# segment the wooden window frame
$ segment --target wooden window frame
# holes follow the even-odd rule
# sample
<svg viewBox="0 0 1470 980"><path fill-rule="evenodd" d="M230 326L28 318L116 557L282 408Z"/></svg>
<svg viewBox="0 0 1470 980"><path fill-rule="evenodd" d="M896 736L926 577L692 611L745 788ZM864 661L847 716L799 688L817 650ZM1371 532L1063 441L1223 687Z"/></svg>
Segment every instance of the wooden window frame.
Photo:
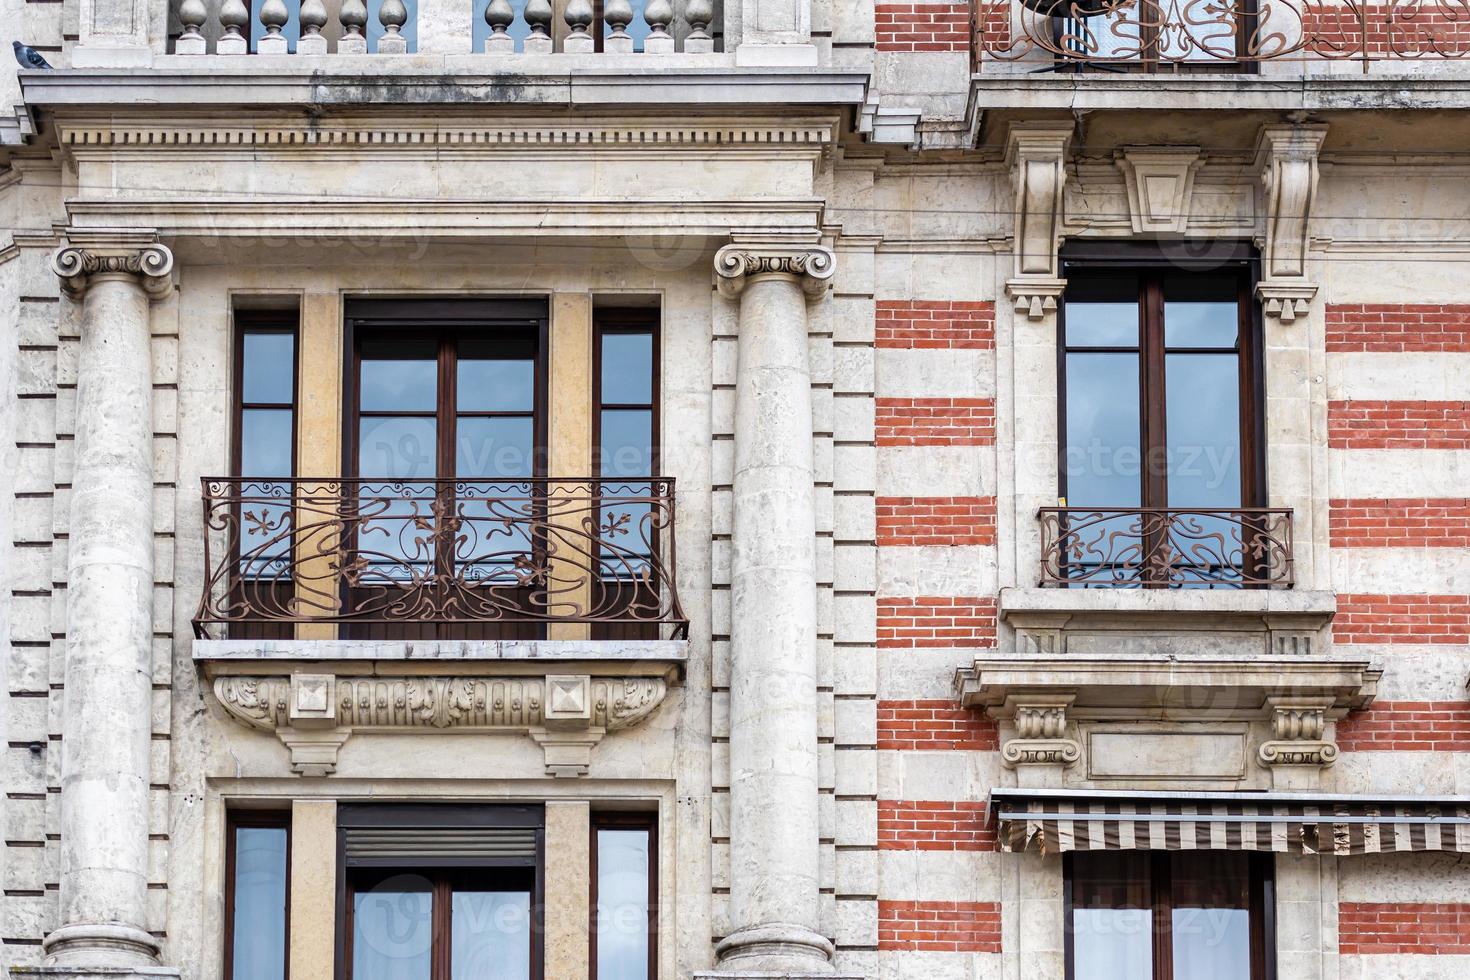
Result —
<svg viewBox="0 0 1470 980"><path fill-rule="evenodd" d="M1251 980L1276 980L1276 953L1274 854L1260 852L1244 852L1248 858ZM1152 911L1153 980L1173 980L1172 914L1172 864L1195 852L1188 851L1151 851L1145 852L1149 860L1149 877L1146 882ZM1073 917L1077 851L1063 854L1064 955L1066 980L1087 980L1077 975Z"/></svg>
<svg viewBox="0 0 1470 980"><path fill-rule="evenodd" d="M660 311L656 309L606 308L596 307L593 314L593 357L591 410L592 458L589 463L591 476L602 478L601 416L605 410L649 410L651 414L650 472L646 476L657 476L661 467L661 426L662 422L661 347L662 340ZM636 335L645 333L651 337L651 403L604 403L602 395L603 337L609 335Z"/></svg>
<svg viewBox="0 0 1470 980"><path fill-rule="evenodd" d="M287 811L243 811L229 810L226 815L225 889L223 943L223 980L234 980L234 948L237 856L237 831L242 828L282 829L286 836L285 869L285 901L283 939L283 979L290 980L291 920L290 914L292 875L292 849L291 814Z"/></svg>
<svg viewBox="0 0 1470 980"><path fill-rule="evenodd" d="M644 830L648 835L649 866L648 871L648 949L647 980L658 980L659 897L658 822L656 813L626 812L593 812L590 823L589 900L589 980L597 980L598 894L599 879L598 860L598 834L600 830Z"/></svg>
<svg viewBox="0 0 1470 980"><path fill-rule="evenodd" d="M1140 508L1190 505L1168 500L1167 472L1155 473L1149 461L1159 452L1167 452L1165 362L1162 277L1170 273L1234 273L1238 281L1238 402L1240 414L1241 480L1241 509L1264 506L1268 498L1266 460L1263 331L1258 304L1253 299L1259 264L1245 243L1216 243L1223 253L1197 259L1166 252L1159 245L1131 243L1125 246L1093 246L1090 253L1070 245L1062 250L1063 278L1116 274L1138 277L1140 286L1139 383L1141 471L1140 476ZM1067 354L1105 349L1068 346L1066 338L1067 303L1065 293L1056 316L1058 494L1072 506L1091 506L1086 502L1072 502L1067 483Z"/></svg>
<svg viewBox="0 0 1470 980"><path fill-rule="evenodd" d="M231 471L234 476L248 478L254 475L242 472L244 412L255 409L268 410L289 409L292 413L291 438L291 476L296 475L298 467L298 445L300 394L300 343L299 310L275 310L237 309L234 313L232 391ZM244 351L246 334L288 334L293 338L292 379L292 399L289 404L274 402L248 403L244 401L245 360Z"/></svg>

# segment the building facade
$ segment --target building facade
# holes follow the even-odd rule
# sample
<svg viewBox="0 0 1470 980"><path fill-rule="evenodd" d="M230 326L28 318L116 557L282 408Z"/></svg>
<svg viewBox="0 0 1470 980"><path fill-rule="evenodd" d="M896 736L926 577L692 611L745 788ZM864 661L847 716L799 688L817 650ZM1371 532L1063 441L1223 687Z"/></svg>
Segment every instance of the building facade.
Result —
<svg viewBox="0 0 1470 980"><path fill-rule="evenodd" d="M0 634L6 636L0 954L11 976L222 980L629 980L828 976L874 980L1445 980L1470 974L1470 66L1470 9L1463 0L1204 3L876 0L0 0L0 22L51 66L0 71Z"/></svg>

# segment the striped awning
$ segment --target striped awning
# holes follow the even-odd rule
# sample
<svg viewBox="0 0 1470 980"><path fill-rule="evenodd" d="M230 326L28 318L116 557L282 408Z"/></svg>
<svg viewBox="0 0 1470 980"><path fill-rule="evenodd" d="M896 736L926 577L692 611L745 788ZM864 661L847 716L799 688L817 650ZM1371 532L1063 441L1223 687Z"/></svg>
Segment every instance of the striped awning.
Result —
<svg viewBox="0 0 1470 980"><path fill-rule="evenodd" d="M1273 793L1124 792L1089 790L1030 790L1005 788L992 790L988 813L996 826L1002 851L1017 852L1033 849L1045 853L1093 850L1236 850L1348 855L1402 851L1444 851L1470 853L1470 797L1383 797Z"/></svg>

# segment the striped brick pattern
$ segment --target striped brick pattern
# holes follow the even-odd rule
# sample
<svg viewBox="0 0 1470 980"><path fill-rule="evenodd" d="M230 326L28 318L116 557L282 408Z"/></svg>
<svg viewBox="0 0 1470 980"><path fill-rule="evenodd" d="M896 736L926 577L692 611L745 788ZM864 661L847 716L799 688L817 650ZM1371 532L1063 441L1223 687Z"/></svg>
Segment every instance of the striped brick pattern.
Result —
<svg viewBox="0 0 1470 980"><path fill-rule="evenodd" d="M1455 702L1401 702L1375 702L1369 710L1352 714L1336 725L1336 740L1342 751L1470 751L1470 704Z"/></svg>
<svg viewBox="0 0 1470 980"><path fill-rule="evenodd" d="M923 596L919 597L878 597L877 602L877 639L879 648L912 647L944 648L959 647L994 647L996 642L997 600L993 597L965 596Z"/></svg>
<svg viewBox="0 0 1470 980"><path fill-rule="evenodd" d="M1379 401L1329 401L1328 414L1329 446L1341 449L1436 449L1459 450L1470 448L1470 401Z"/></svg>
<svg viewBox="0 0 1470 980"><path fill-rule="evenodd" d="M877 301L875 308L875 347L891 349L968 349L993 350L995 345L994 323L996 306L991 302L908 300Z"/></svg>
<svg viewBox="0 0 1470 980"><path fill-rule="evenodd" d="M998 903L990 902L899 901L879 900L879 950L958 952L1001 952L1000 908Z"/></svg>
<svg viewBox="0 0 1470 980"><path fill-rule="evenodd" d="M919 0L906 3L876 3L874 13L877 50L895 52L954 51L969 51L969 3L947 0Z"/></svg>
<svg viewBox="0 0 1470 980"><path fill-rule="evenodd" d="M1338 916L1339 950L1342 954L1372 955L1379 954L1470 955L1470 903L1360 903L1340 902Z"/></svg>
<svg viewBox="0 0 1470 980"><path fill-rule="evenodd" d="M992 445L995 440L995 411L993 398L876 398L875 403L875 436L878 447L917 446L973 446Z"/></svg>
<svg viewBox="0 0 1470 980"><path fill-rule="evenodd" d="M987 824L985 803L977 802L879 800L878 805L878 845L880 850L968 851L995 851L998 847L997 837Z"/></svg>
<svg viewBox="0 0 1470 980"><path fill-rule="evenodd" d="M1330 501L1330 534L1333 547L1439 547L1470 548L1470 498L1402 498L1398 499L1334 499Z"/></svg>
<svg viewBox="0 0 1470 980"><path fill-rule="evenodd" d="M1470 596L1405 594L1397 595L1339 594L1337 602L1337 612L1332 624L1333 639L1340 644L1382 644L1387 643L1470 644Z"/></svg>
<svg viewBox="0 0 1470 980"><path fill-rule="evenodd" d="M884 700L877 703L877 749L884 750L952 751L957 750L997 751L999 747L998 727L979 711L958 707L952 699L932 699L928 700Z"/></svg>
<svg viewBox="0 0 1470 980"><path fill-rule="evenodd" d="M954 546L995 544L996 518L995 497L878 497L875 506L877 545L882 546Z"/></svg>
<svg viewBox="0 0 1470 980"><path fill-rule="evenodd" d="M1470 305L1408 304L1334 304L1326 307L1326 348L1328 352L1377 352L1392 353L1425 352L1470 353Z"/></svg>

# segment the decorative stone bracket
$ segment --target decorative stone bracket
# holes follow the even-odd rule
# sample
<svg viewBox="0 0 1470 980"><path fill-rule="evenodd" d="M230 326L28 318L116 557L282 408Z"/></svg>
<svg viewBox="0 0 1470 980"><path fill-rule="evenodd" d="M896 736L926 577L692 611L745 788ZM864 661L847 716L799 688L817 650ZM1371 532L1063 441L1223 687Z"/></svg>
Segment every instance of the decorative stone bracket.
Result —
<svg viewBox="0 0 1470 980"><path fill-rule="evenodd" d="M1333 707L1331 701L1270 698L1267 705L1272 737L1259 746L1258 758L1262 765L1269 767L1284 766L1302 766L1327 767L1336 760L1339 750L1335 743L1325 738L1326 722Z"/></svg>
<svg viewBox="0 0 1470 980"><path fill-rule="evenodd" d="M323 777L335 771L339 749L352 734L428 732L439 730L528 735L544 749L547 775L563 777L586 775L593 747L609 732L633 727L649 716L665 699L668 684L662 676L601 677L584 674L550 674L542 676L340 676L329 673L298 673L287 676L220 675L213 682L213 693L230 717L251 728L275 734L290 750L293 770L304 776Z"/></svg>
<svg viewBox="0 0 1470 980"><path fill-rule="evenodd" d="M1264 233L1259 239L1264 277L1256 287L1265 315L1288 324L1305 315L1318 287L1307 279L1306 259L1310 241L1311 215L1318 183L1318 155L1328 130L1324 125L1264 126L1260 134L1255 164L1260 174L1264 211Z"/></svg>
<svg viewBox="0 0 1470 980"><path fill-rule="evenodd" d="M1023 766L1054 766L1064 768L1075 764L1081 757L1080 744L1069 736L1067 713L1076 696L1060 696L1043 700L1008 698L1001 707L990 712L993 717L1014 719L1015 737L1008 740L1001 747L1002 763L1012 769Z"/></svg>
<svg viewBox="0 0 1470 980"><path fill-rule="evenodd" d="M1071 123L1043 122L1014 123L1009 129L1005 164L1012 172L1015 192L1014 275L1006 284L1006 294L1013 301L1015 311L1036 322L1054 313L1065 285L1061 278L1058 253L1062 235L1062 215L1063 193L1067 176L1065 156L1073 127Z"/></svg>

